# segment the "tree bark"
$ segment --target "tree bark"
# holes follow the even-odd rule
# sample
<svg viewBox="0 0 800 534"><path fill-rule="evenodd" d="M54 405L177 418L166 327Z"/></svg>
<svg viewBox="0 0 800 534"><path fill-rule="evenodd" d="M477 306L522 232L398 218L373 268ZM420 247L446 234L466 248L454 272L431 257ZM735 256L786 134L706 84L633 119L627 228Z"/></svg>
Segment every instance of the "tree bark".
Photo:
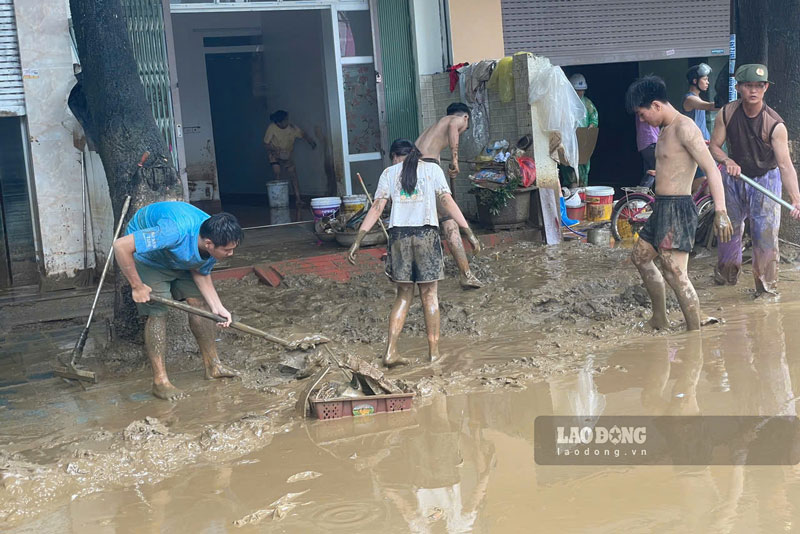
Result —
<svg viewBox="0 0 800 534"><path fill-rule="evenodd" d="M127 195L132 196L128 218L139 208L153 202L165 200L182 200L183 193L178 174L172 165L167 144L156 124L141 82L128 33L126 19L120 0L70 0L70 7L81 66L81 79L70 98L70 103L83 103L85 109L76 106L75 113L87 133L87 138L95 143L106 173L115 218L119 219L122 206ZM115 305L115 335L130 339L139 336L139 322L131 299L129 287L121 274L117 271ZM143 165L138 165L147 152L149 156Z"/></svg>
<svg viewBox="0 0 800 534"><path fill-rule="evenodd" d="M768 57L769 47L768 36L769 2L764 0L738 0L736 12L736 39L737 65L755 63L768 64Z"/></svg>
<svg viewBox="0 0 800 534"><path fill-rule="evenodd" d="M800 157L800 107L797 103L797 99L800 94L800 32L800 2L794 1L770 0L768 36L770 64L768 64L770 79L773 83L766 94L768 102L783 118L789 134L789 144L790 154L797 170L798 155ZM788 217L788 213L784 209L779 237L791 242L800 244L800 223Z"/></svg>

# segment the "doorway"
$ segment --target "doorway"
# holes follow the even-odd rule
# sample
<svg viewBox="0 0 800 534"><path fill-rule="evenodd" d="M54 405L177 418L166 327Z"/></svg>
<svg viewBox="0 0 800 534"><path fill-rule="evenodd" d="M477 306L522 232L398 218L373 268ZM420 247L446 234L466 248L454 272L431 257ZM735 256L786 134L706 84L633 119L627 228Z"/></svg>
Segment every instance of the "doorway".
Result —
<svg viewBox="0 0 800 534"><path fill-rule="evenodd" d="M3 148L0 152L0 288L37 283L39 278L37 269L32 218L23 140L22 118L18 117L1 117L0 122L0 144Z"/></svg>
<svg viewBox="0 0 800 534"><path fill-rule="evenodd" d="M589 185L608 185L617 187L638 185L642 172L641 158L637 150L634 117L625 111L625 93L628 87L639 75L639 64L633 62L564 67L564 71L567 76L581 72L586 78L589 88L586 93L598 109L599 121L599 132L597 144L591 159L591 168L589 178Z"/></svg>
<svg viewBox="0 0 800 534"><path fill-rule="evenodd" d="M264 224L263 210L267 205L266 183L268 175L268 164L263 144L262 118L267 114L266 97L256 94L255 74L263 63L261 52L206 53L206 67L210 102L211 118L221 203L224 210L235 214L244 225Z"/></svg>

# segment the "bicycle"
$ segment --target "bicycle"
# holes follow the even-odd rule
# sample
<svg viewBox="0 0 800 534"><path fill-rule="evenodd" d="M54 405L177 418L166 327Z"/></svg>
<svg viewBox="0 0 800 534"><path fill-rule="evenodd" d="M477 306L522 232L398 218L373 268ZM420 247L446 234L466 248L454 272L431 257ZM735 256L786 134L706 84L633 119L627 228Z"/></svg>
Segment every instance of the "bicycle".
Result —
<svg viewBox="0 0 800 534"><path fill-rule="evenodd" d="M634 239L652 214L655 200L655 193L648 187L640 187L623 187L626 196L618 201L612 210L611 219L611 227L614 238L620 241ZM698 224L695 236L695 243L705 244L712 230L714 213L714 202L709 192L707 180L703 180L702 184L692 196L693 201L698 210Z"/></svg>

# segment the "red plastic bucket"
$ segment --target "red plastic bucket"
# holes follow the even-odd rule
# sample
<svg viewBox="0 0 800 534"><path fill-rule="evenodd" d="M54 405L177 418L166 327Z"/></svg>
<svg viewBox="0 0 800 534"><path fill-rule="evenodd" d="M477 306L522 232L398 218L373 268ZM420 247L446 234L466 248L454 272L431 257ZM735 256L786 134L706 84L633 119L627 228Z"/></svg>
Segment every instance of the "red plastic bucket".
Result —
<svg viewBox="0 0 800 534"><path fill-rule="evenodd" d="M579 220L580 221L584 220L585 216L585 210L586 206L582 203L579 207L567 207L567 217L571 219Z"/></svg>

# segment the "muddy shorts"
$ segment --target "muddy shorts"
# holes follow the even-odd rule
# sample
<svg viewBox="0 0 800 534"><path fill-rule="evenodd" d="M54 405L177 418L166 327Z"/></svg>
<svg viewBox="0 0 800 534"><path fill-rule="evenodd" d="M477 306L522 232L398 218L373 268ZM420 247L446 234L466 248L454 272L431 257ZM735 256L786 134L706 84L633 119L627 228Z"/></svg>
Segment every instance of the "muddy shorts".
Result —
<svg viewBox="0 0 800 534"><path fill-rule="evenodd" d="M180 301L190 298L204 299L193 279L190 271L184 270L175 270L163 268L157 268L135 260L135 267L143 283L149 286L155 295ZM149 302L147 303L135 303L139 314L145 316L162 316L167 314L168 310L167 306L159 303Z"/></svg>
<svg viewBox="0 0 800 534"><path fill-rule="evenodd" d="M288 159L281 158L279 153L275 152L268 152L268 158L270 165L280 165L282 169L287 169L295 166L292 155L290 155Z"/></svg>
<svg viewBox="0 0 800 534"><path fill-rule="evenodd" d="M444 279L444 264L439 229L434 226L424 226L420 227L393 227L389 229L389 245L387 249L386 273L394 282L414 282L421 283L432 282Z"/></svg>
<svg viewBox="0 0 800 534"><path fill-rule="evenodd" d="M656 196L652 214L639 233L639 238L649 243L658 250L677 250L690 253L694 245L698 219L697 209L691 196L687 195L667 196L668 195Z"/></svg>

